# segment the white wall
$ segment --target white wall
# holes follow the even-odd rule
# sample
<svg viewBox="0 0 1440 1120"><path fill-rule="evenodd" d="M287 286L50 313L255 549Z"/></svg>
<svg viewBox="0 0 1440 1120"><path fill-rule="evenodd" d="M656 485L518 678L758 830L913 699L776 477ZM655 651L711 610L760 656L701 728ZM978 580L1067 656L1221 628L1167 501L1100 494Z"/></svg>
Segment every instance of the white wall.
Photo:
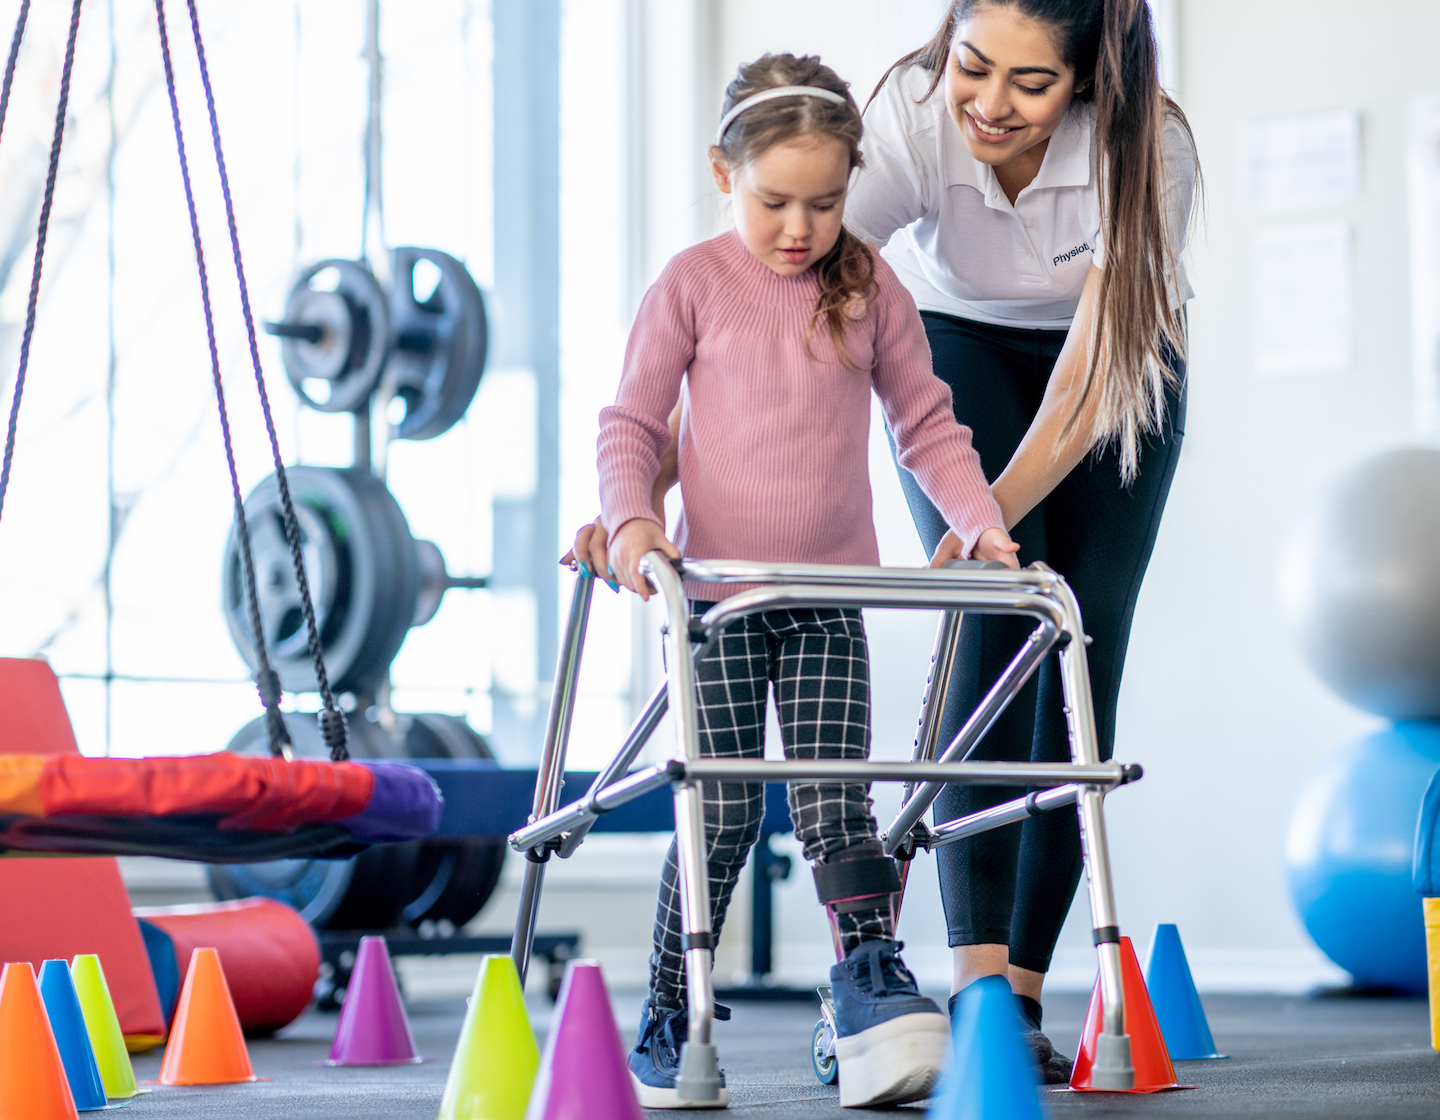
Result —
<svg viewBox="0 0 1440 1120"><path fill-rule="evenodd" d="M1286 532L1330 477L1356 459L1413 438L1403 151L1408 96L1440 83L1429 47L1440 38L1440 5L1391 0L1368 5L1361 20L1353 6L1337 2L1186 0L1180 4L1181 99L1195 130L1208 187L1208 222L1193 244L1192 385L1186 447L1137 617L1121 710L1120 753L1145 763L1148 778L1113 802L1124 921L1142 935L1154 921L1179 921L1200 977L1218 985L1277 986L1321 977L1327 969L1293 916L1282 878L1281 843L1287 806L1301 777L1315 761L1376 722L1331 697L1302 666L1284 631L1276 596L1277 556ZM1346 218L1354 229L1355 359L1344 372L1266 379L1254 372L1251 253L1256 231L1293 221ZM1362 123L1363 171L1359 201L1333 211L1265 217L1248 206L1243 161L1244 125L1255 117L1326 108L1358 108Z"/></svg>

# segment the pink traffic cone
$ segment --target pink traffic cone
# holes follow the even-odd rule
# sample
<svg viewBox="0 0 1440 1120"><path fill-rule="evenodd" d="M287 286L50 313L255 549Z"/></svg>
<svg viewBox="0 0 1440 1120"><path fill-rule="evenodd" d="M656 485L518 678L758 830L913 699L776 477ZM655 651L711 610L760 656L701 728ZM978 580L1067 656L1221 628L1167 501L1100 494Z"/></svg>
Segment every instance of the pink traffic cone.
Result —
<svg viewBox="0 0 1440 1120"><path fill-rule="evenodd" d="M371 1066L418 1063L423 1060L417 1054L384 936L365 936L361 941L349 984L346 990L332 1047L327 1064L346 1066Z"/></svg>
<svg viewBox="0 0 1440 1120"><path fill-rule="evenodd" d="M525 1120L643 1120L599 963L594 960L573 960L568 964Z"/></svg>

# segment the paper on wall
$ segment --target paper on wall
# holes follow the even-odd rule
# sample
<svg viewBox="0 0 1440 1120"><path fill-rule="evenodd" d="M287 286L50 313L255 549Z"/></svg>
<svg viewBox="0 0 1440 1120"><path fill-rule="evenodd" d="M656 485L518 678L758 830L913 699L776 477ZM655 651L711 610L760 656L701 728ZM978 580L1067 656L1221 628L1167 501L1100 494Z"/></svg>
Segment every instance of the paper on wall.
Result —
<svg viewBox="0 0 1440 1120"><path fill-rule="evenodd" d="M1417 428L1421 434L1440 435L1440 91L1413 98L1410 110L1410 133L1407 156L1411 265L1412 345Z"/></svg>
<svg viewBox="0 0 1440 1120"><path fill-rule="evenodd" d="M1351 364L1353 337L1351 236L1348 222L1326 222L1269 229L1257 234L1254 247L1253 272L1255 308L1255 360L1258 373L1269 375L1339 371Z"/></svg>
<svg viewBox="0 0 1440 1120"><path fill-rule="evenodd" d="M1247 165L1252 203L1261 210L1273 211L1288 209L1332 207L1354 201L1360 193L1360 127L1358 110L1341 109L1300 113L1251 121L1247 129Z"/></svg>

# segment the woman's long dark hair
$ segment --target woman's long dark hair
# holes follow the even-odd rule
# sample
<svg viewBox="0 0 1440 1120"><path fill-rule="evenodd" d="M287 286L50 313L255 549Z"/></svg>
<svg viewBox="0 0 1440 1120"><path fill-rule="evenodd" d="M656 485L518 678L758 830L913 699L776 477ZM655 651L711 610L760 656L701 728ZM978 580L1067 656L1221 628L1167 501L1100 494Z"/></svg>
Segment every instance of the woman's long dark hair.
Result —
<svg viewBox="0 0 1440 1120"><path fill-rule="evenodd" d="M849 92L849 85L815 56L797 57L789 53L764 55L758 60L742 65L726 92L721 116L745 98L772 88L788 86L817 86L844 96L843 105L815 97L782 98L760 104L742 113L727 129L718 148L728 166L741 167L774 145L809 134L841 140L847 147L851 171L862 163L860 142L863 128L860 112ZM845 334L855 307L868 304L878 292L874 258L868 245L844 228L835 245L815 266L820 293L806 336L807 345L822 319L843 365L858 370L846 347Z"/></svg>
<svg viewBox="0 0 1440 1120"><path fill-rule="evenodd" d="M1138 471L1140 438L1164 422L1165 389L1176 381L1165 351L1184 357L1186 350L1184 318L1175 298L1177 231L1168 228L1161 134L1168 120L1176 121L1194 146L1186 116L1159 84L1157 48L1147 0L953 0L933 40L896 62L877 85L876 94L896 67L913 63L933 75L925 97L933 96L943 78L958 27L979 6L1004 7L1053 28L1062 56L1076 74L1076 99L1095 104L1097 168L1100 182L1105 259L1083 388L1064 430L1068 436L1088 410L1094 409L1093 435L1096 442L1115 441L1120 450L1122 476L1128 483Z"/></svg>

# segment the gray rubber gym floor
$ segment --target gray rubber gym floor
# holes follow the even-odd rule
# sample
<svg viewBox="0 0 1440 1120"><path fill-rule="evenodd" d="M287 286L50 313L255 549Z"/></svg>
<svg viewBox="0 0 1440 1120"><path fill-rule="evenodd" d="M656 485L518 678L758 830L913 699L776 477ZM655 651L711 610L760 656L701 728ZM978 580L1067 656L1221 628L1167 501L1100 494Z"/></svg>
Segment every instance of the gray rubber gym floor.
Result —
<svg viewBox="0 0 1440 1120"><path fill-rule="evenodd" d="M1230 1060L1178 1063L1179 1078L1196 1089L1148 1096L1046 1093L1046 1109L1055 1116L1318 1117L1434 1118L1440 1115L1440 1057L1428 1047L1427 1006L1420 1000L1322 999L1234 996L1206 999L1212 1031ZM419 1066L379 1069L334 1069L312 1065L326 1056L336 1017L311 1013L276 1039L251 1042L251 1056L261 1083L207 1088L156 1088L126 1109L128 1116L258 1118L292 1120L433 1120L464 1009L461 1000L411 1003L411 1021L421 1052L435 1059ZM808 1066L807 1048L816 1012L806 1004L738 1004L732 1022L718 1026L717 1039L732 1091L732 1115L807 1118L842 1116L834 1091L818 1085ZM1085 1000L1080 996L1055 995L1047 1003L1047 1028L1067 1046L1078 1034ZM627 1039L638 1016L639 997L621 994L615 1006ZM138 1078L158 1077L159 1051L136 1059ZM531 1004L535 1029L543 1035L551 1011L538 999ZM918 1106L896 1114L922 1115Z"/></svg>

